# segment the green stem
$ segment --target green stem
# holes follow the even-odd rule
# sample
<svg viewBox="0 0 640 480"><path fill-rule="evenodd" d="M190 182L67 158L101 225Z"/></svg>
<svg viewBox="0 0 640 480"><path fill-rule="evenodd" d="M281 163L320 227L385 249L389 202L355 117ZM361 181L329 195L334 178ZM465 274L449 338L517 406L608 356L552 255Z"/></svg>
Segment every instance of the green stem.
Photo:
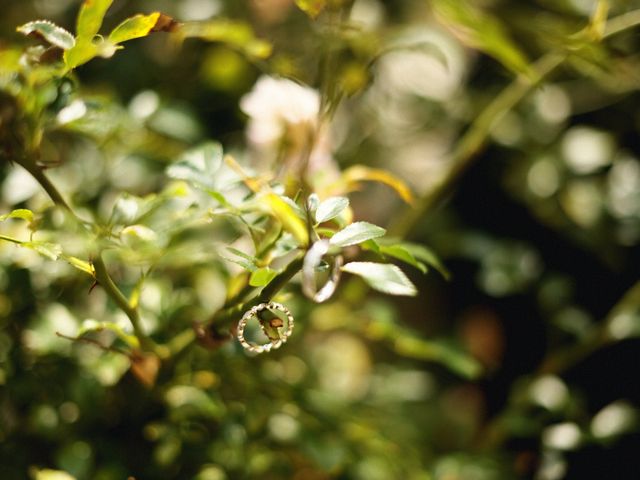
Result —
<svg viewBox="0 0 640 480"><path fill-rule="evenodd" d="M44 173L41 167L34 161L27 159L16 161L31 174L50 197L54 204L62 208L73 215L73 212L71 208L59 191L48 178Z"/></svg>
<svg viewBox="0 0 640 480"><path fill-rule="evenodd" d="M14 243L14 244L21 245L23 244L23 242L19 240L8 236L2 235L0 235L0 239L3 240Z"/></svg>
<svg viewBox="0 0 640 480"><path fill-rule="evenodd" d="M284 270L274 277L272 281L262 289L260 293L248 301L234 305L228 308L219 311L207 322L209 330L219 331L224 328L229 326L239 319L248 310L254 306L264 303L269 302L277 292L281 290L291 279L297 273L301 270L305 253L301 253L286 266Z"/></svg>
<svg viewBox="0 0 640 480"><path fill-rule="evenodd" d="M139 339L144 347L151 347L150 341L145 334L141 324L141 320L137 309L131 306L127 298L116 285L109 274L105 263L101 255L97 255L99 256L92 262L95 270L95 278L108 295L127 316L130 320L136 335Z"/></svg>

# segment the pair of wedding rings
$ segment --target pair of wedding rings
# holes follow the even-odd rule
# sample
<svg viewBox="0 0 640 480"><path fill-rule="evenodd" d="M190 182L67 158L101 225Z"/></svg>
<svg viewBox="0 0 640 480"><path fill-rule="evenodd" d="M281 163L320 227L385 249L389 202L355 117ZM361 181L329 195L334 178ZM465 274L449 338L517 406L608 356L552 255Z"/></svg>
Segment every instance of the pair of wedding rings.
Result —
<svg viewBox="0 0 640 480"><path fill-rule="evenodd" d="M241 345L248 351L254 353L268 352L278 348L287 341L294 328L294 319L289 309L280 303L274 302L268 302L254 306L246 312L238 323L236 335ZM328 281L318 290L315 275L316 269L321 265L323 257L328 253L330 245L328 240L324 239L316 242L308 251L304 258L302 272L302 289L306 296L318 303L328 300L334 293L338 284L341 273L340 269L343 263L343 258L340 254L335 257ZM286 325L280 325L274 326L275 329L284 328L283 332L276 338L271 338L263 321L260 321L259 314L265 310L278 311L283 313L287 320ZM247 324L254 317L258 319L263 333L271 340L267 343L260 345L248 342L244 335Z"/></svg>

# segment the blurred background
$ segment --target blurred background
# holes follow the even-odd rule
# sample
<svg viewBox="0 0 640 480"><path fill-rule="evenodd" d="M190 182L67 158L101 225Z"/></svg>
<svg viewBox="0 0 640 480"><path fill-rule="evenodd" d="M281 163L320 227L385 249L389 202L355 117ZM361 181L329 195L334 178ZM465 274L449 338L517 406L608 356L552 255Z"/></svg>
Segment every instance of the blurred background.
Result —
<svg viewBox="0 0 640 480"><path fill-rule="evenodd" d="M638 478L640 368L640 179L638 30L629 30L579 50L494 125L484 147L408 231L408 239L428 246L440 257L451 275L404 269L421 292L417 297L396 299L368 292L357 282L343 282L335 298L319 307L303 299L294 281L286 299L298 322L292 339L279 351L250 359L234 341L212 351L194 346L160 374L153 387L142 385L124 356L57 337L56 332L72 334L88 319L126 322L101 290L67 264L52 261L5 242L0 244L0 471L1 479L272 479L445 480ZM181 21L232 19L245 36L238 43L232 33L215 43L157 35L130 44L111 59L98 59L76 70L68 92L73 97L77 82L89 109L79 118L60 118L42 147L51 178L86 218L108 219L122 191L139 198L170 188L165 169L185 147L209 139L217 140L242 163L258 170L277 169L268 149L247 125L269 119L241 105L262 75L282 75L322 90L326 74L345 93L318 155L318 190L337 172L359 164L386 169L405 181L420 198L451 177L456 142L479 114L516 76L503 49L513 45L525 65L549 52L567 49L567 38L585 27L597 3L589 0L491 0L470 2L499 24L498 51L474 47L473 32L425 1L356 0L340 30L311 20L290 0L116 0L105 20L106 31L131 14L159 10ZM146 281L140 300L146 327L159 342L168 340L223 305L229 271L216 265L211 251L238 239L238 226L215 222L169 243ZM47 18L73 31L78 0L1 0L0 47L29 44L14 28L32 19ZM368 183L350 196L355 218L391 227L409 207L386 185ZM0 164L0 214L19 207L40 211L50 202L36 182L17 165ZM125 289L132 289L140 272L134 257L128 257L115 276ZM611 17L640 8L637 0L611 2ZM65 243L64 220L50 212L44 221ZM273 98L263 100L265 109L296 109ZM255 53L260 38L273 46L270 57ZM24 234L19 223L5 222L1 233ZM186 199L166 208L175 212L185 208Z"/></svg>

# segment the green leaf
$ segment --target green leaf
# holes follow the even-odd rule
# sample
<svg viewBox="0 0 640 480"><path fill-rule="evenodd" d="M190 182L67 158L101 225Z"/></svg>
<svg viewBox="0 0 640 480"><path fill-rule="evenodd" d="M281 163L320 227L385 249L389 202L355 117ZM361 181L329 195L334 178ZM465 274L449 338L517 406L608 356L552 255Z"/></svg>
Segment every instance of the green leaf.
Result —
<svg viewBox="0 0 640 480"><path fill-rule="evenodd" d="M413 266L419 270L423 273L427 273L427 269L426 265L422 262L418 261L412 253L406 248L402 245L380 245L379 250L383 255L390 256L406 263Z"/></svg>
<svg viewBox="0 0 640 480"><path fill-rule="evenodd" d="M349 206L349 199L345 197L330 197L320 203L316 210L315 217L317 223L322 223L330 220L336 217Z"/></svg>
<svg viewBox="0 0 640 480"><path fill-rule="evenodd" d="M85 0L82 5L77 19L76 34L78 41L85 40L91 41L99 31L106 13L114 0Z"/></svg>
<svg viewBox="0 0 640 480"><path fill-rule="evenodd" d="M451 276L450 272L443 263L433 251L423 245L406 242L403 242L397 245L399 245L413 255L417 259L436 269L447 281Z"/></svg>
<svg viewBox="0 0 640 480"><path fill-rule="evenodd" d="M291 207L293 211L297 214L300 219L305 220L306 218L306 214L304 210L292 199L291 198L284 195L280 195L280 198Z"/></svg>
<svg viewBox="0 0 640 480"><path fill-rule="evenodd" d="M29 22L17 28L17 31L25 35L36 34L42 37L51 44L64 50L70 49L76 44L75 39L71 33L49 21L45 20L38 20L36 21Z"/></svg>
<svg viewBox="0 0 640 480"><path fill-rule="evenodd" d="M123 243L133 249L141 249L155 246L158 236L156 232L148 227L138 224L125 227L121 232L120 237Z"/></svg>
<svg viewBox="0 0 640 480"><path fill-rule="evenodd" d="M116 27L110 34L108 38L109 41L114 44L118 44L130 40L147 36L155 26L160 16L160 12L155 12L148 15L139 14L125 20Z"/></svg>
<svg viewBox="0 0 640 480"><path fill-rule="evenodd" d="M257 269L256 265L249 262L247 262L243 260L230 258L229 257L221 256L221 258L225 260L235 264L250 272L252 272L256 270Z"/></svg>
<svg viewBox="0 0 640 480"><path fill-rule="evenodd" d="M452 30L462 42L493 57L509 69L517 73L525 73L530 74L530 69L527 58L511 38L501 22L496 17L474 5L473 2L467 2L456 0L435 0L432 4L435 11L440 20Z"/></svg>
<svg viewBox="0 0 640 480"><path fill-rule="evenodd" d="M83 40L77 42L74 47L64 52L63 60L68 70L71 70L89 61L100 54L100 50L98 46L90 40Z"/></svg>
<svg viewBox="0 0 640 480"><path fill-rule="evenodd" d="M313 18L317 17L327 5L327 0L295 0L296 5L310 17Z"/></svg>
<svg viewBox="0 0 640 480"><path fill-rule="evenodd" d="M249 284L254 287L261 287L266 285L271 282L278 272L268 267L263 267L253 271L250 277Z"/></svg>
<svg viewBox="0 0 640 480"><path fill-rule="evenodd" d="M62 258L75 268L88 274L95 278L95 269L91 263L73 256L63 255L62 254Z"/></svg>
<svg viewBox="0 0 640 480"><path fill-rule="evenodd" d="M280 222L285 230L291 233L296 239L300 245L307 245L309 240L306 224L296 213L294 209L279 196L273 193L269 193L263 197L264 202L268 205L272 213Z"/></svg>
<svg viewBox="0 0 640 480"><path fill-rule="evenodd" d="M409 357L423 360L436 361L444 365L456 373L468 379L474 379L479 377L482 372L482 367L477 360L455 347L442 342L428 341L409 334L396 336L394 343L395 350L400 354Z"/></svg>
<svg viewBox="0 0 640 480"><path fill-rule="evenodd" d="M367 222L356 222L349 225L342 230L333 235L330 241L333 246L344 247L361 243L365 241L383 236L387 231L383 228Z"/></svg>
<svg viewBox="0 0 640 480"><path fill-rule="evenodd" d="M179 31L182 36L186 38L198 38L212 42L220 42L238 50L250 58L257 59L264 59L269 57L272 52L272 47L270 43L264 40L257 38L253 30L249 24L241 21L222 19L216 19L204 22L193 22L183 24Z"/></svg>
<svg viewBox="0 0 640 480"><path fill-rule="evenodd" d="M95 332L100 332L106 330L113 332L117 337L133 349L140 349L140 343L137 337L124 331L120 325L112 322L100 322L90 319L84 321L77 334L78 337Z"/></svg>
<svg viewBox="0 0 640 480"><path fill-rule="evenodd" d="M9 213L0 216L0 221L4 221L8 219L13 218L22 219L32 223L34 219L34 215L33 212L27 209L16 209Z"/></svg>
<svg viewBox="0 0 640 480"><path fill-rule="evenodd" d="M27 248L31 249L44 256L52 260L57 260L62 253L62 249L60 245L47 242L32 241L34 242L22 242L21 245Z"/></svg>
<svg viewBox="0 0 640 480"><path fill-rule="evenodd" d="M34 480L77 480L73 476L63 471L47 469L37 470L34 475Z"/></svg>
<svg viewBox="0 0 640 480"><path fill-rule="evenodd" d="M236 255L254 264L258 261L256 258L243 252L242 251L232 247L227 247L227 250L235 255Z"/></svg>
<svg viewBox="0 0 640 480"><path fill-rule="evenodd" d="M214 189L215 185L214 178L214 174L222 166L223 152L222 147L219 143L210 141L193 148L182 154L177 162L169 166L167 170L167 175L172 178L186 181L191 183L198 187L208 189Z"/></svg>
<svg viewBox="0 0 640 480"><path fill-rule="evenodd" d="M396 265L370 262L351 262L342 267L343 271L357 275L363 278L369 286L376 290L392 295L413 296L417 295L417 289L401 270Z"/></svg>

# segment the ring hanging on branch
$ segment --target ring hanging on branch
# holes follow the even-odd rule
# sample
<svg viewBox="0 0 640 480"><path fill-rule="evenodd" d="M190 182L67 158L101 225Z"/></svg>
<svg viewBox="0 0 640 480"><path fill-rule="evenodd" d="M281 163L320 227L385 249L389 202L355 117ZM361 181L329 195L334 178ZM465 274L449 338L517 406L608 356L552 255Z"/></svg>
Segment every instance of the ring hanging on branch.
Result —
<svg viewBox="0 0 640 480"><path fill-rule="evenodd" d="M324 302L332 296L336 289L341 276L341 268L344 262L342 255L337 255L334 260L333 266L327 282L318 291L315 277L317 267L321 265L322 259L328 252L331 244L327 238L314 243L305 256L303 264L302 275L302 288L305 295L309 298L318 303Z"/></svg>
<svg viewBox="0 0 640 480"><path fill-rule="evenodd" d="M292 333L294 326L294 320L293 316L288 308L281 304L276 302L262 303L253 307L246 312L238 323L236 335L241 345L248 351L254 353L261 353L270 351L278 348L284 344ZM247 341L244 336L244 332L248 321L255 317L257 318L263 333L270 339L269 343L258 345ZM264 323L269 323L270 329L277 332L277 329L284 326L280 318L275 313L272 321L264 321L258 315L265 310L270 311L276 310L282 312L286 317L287 321L285 331L275 337L268 331Z"/></svg>

